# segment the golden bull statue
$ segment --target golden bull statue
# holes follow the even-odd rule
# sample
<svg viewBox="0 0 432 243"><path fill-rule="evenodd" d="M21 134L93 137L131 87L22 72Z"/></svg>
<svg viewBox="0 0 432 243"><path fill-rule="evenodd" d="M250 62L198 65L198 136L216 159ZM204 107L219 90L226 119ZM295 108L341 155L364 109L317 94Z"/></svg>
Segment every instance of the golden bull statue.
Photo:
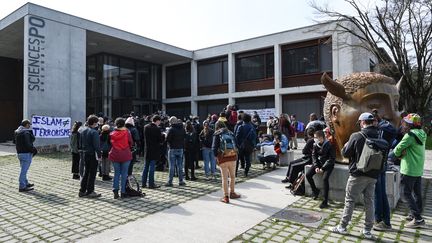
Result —
<svg viewBox="0 0 432 243"><path fill-rule="evenodd" d="M381 74L368 72L362 72L360 73L354 73L337 80L333 80L324 72L321 78L322 83L328 91L325 100L323 109L324 117L332 135L336 142L336 160L342 163L348 163L347 159L342 157L340 152L352 133L359 131L360 128L357 121L360 114L364 112L370 112L375 108L382 118L390 122L397 128L400 120L398 109L399 91L400 81L397 83L391 78Z"/></svg>

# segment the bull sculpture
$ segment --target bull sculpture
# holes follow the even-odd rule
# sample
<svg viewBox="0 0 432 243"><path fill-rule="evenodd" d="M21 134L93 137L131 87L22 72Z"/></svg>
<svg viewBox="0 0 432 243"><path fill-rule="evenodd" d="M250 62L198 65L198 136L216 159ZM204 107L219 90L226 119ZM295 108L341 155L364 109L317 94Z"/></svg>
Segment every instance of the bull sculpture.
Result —
<svg viewBox="0 0 432 243"><path fill-rule="evenodd" d="M377 109L382 118L387 120L397 127L400 119L398 110L399 92L400 81L397 83L391 78L381 74L369 72L356 73L343 77L339 80L334 80L324 73L321 78L322 83L328 91L324 103L323 111L326 122L336 143L336 161L343 163L348 163L347 159L342 157L340 152L352 133L359 131L360 128L357 122L359 115L364 112L370 112L374 109Z"/></svg>

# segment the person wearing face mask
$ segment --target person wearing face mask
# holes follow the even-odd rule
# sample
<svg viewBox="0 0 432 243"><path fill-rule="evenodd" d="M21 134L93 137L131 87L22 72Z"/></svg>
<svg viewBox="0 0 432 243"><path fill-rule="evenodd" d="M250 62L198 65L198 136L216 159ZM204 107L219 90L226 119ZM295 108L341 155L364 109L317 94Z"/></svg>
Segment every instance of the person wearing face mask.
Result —
<svg viewBox="0 0 432 243"><path fill-rule="evenodd" d="M361 233L367 239L373 239L374 237L371 232L371 230L374 224L374 198L375 186L380 170L377 173L363 172L357 168L357 165L360 160L366 138L379 138L378 128L374 125L375 121L375 117L370 112L365 112L360 115L358 119L361 129L361 131L352 134L342 150L342 155L349 159L349 171L350 175L346 184L346 191L343 215L340 222L337 226L331 227L328 230L334 233L347 234L347 227L352 217L355 206L355 202L358 196L362 194L364 199L365 221L364 228Z"/></svg>
<svg viewBox="0 0 432 243"><path fill-rule="evenodd" d="M328 206L329 179L334 167L335 161L335 150L331 143L326 139L322 130L319 130L314 133L314 145L312 153L312 158L313 164L306 174L306 177L311 187L313 193L314 201L318 198L320 191L315 185L313 178L314 174L323 174L323 186L324 191L323 195L324 199L322 203L320 204L319 208L327 208Z"/></svg>

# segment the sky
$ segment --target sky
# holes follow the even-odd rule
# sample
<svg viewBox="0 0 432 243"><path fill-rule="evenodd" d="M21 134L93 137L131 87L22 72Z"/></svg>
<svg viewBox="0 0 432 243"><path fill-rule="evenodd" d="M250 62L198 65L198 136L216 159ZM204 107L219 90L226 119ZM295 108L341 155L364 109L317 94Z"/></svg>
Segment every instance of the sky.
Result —
<svg viewBox="0 0 432 243"><path fill-rule="evenodd" d="M194 50L288 30L314 24L318 18L309 4L310 0L140 0L32 0L30 2L113 27L189 50ZM0 20L29 1L13 0L0 0ZM326 4L337 11L353 15L352 8L342 0L315 0L320 4Z"/></svg>

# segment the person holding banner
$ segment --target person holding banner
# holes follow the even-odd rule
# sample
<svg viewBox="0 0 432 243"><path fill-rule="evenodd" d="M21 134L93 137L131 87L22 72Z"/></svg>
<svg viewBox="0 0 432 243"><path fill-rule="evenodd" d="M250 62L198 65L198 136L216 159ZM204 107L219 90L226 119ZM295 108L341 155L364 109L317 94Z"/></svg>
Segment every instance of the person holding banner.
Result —
<svg viewBox="0 0 432 243"><path fill-rule="evenodd" d="M19 159L20 163L21 170L19 178L19 192L25 192L33 190L34 184L29 183L27 179L27 173L32 161L32 157L36 150L33 144L35 138L32 132L31 126L31 122L28 120L23 120L18 128L15 132L15 141L18 159Z"/></svg>
<svg viewBox="0 0 432 243"><path fill-rule="evenodd" d="M83 177L81 181L81 187L79 193L79 197L83 197L96 198L101 196L101 194L95 192L94 189L95 180L98 166L98 161L100 161L102 156L100 146L99 134L97 130L98 126L98 117L94 115L90 115L87 120L88 129L82 131L80 135L80 142L84 155L84 173Z"/></svg>

